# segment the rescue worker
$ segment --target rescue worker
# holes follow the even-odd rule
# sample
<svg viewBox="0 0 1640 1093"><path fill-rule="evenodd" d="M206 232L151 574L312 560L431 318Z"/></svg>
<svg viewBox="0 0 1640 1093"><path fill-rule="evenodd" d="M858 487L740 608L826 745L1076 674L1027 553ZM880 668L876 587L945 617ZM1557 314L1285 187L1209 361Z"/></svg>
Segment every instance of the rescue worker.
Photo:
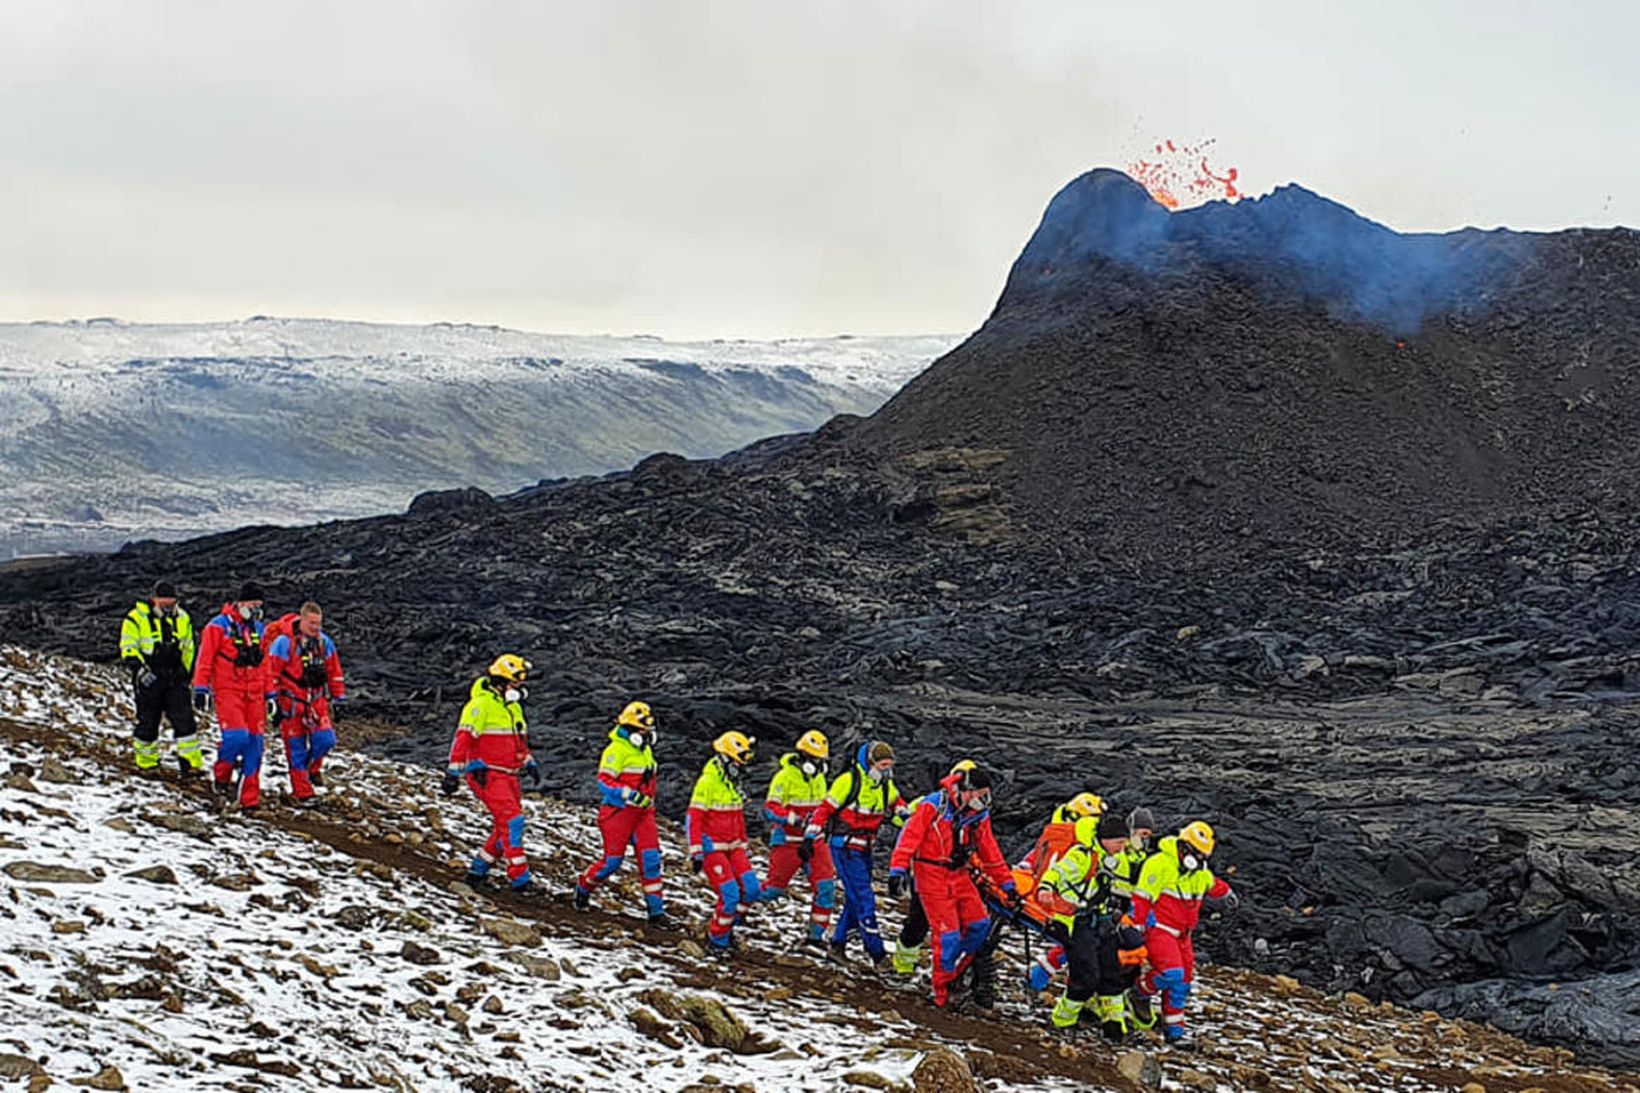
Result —
<svg viewBox="0 0 1640 1093"><path fill-rule="evenodd" d="M1049 1018L1057 1028L1068 1029L1076 1025L1089 999L1094 999L1096 1013L1106 1038L1119 1041L1127 1034L1125 990L1130 974L1119 953L1140 946L1142 936L1127 917L1140 861L1130 853L1128 826L1121 815L1107 814L1097 820L1087 817L1077 821L1078 841L1047 870L1033 897L1054 916L1048 928L1067 949L1070 981Z"/></svg>
<svg viewBox="0 0 1640 1093"><path fill-rule="evenodd" d="M149 598L137 601L121 622L120 655L132 678L136 717L133 732L134 761L139 774L157 774L161 750L159 738L161 718L168 720L173 734L179 774L186 779L201 774L204 764L190 692L190 678L195 665L196 641L190 615L179 606L175 587L170 581L157 581Z"/></svg>
<svg viewBox="0 0 1640 1093"><path fill-rule="evenodd" d="M657 721L649 704L632 700L620 712L600 758L597 779L601 800L598 821L604 855L590 864L578 880L573 896L576 909L588 910L592 893L621 868L629 845L638 853L648 923L667 930L675 927L666 912L662 884L662 864L655 810L657 766L652 750L658 734Z"/></svg>
<svg viewBox="0 0 1640 1093"><path fill-rule="evenodd" d="M891 776L896 757L891 746L881 740L860 745L851 768L836 777L824 799L813 813L803 835L806 842L826 838L843 888L844 904L831 939L833 957L844 959L850 937L856 930L873 965L881 969L888 956L879 931L872 880L873 852L879 829L887 815L905 815L907 811Z"/></svg>
<svg viewBox="0 0 1640 1093"><path fill-rule="evenodd" d="M1131 1004L1141 1023L1153 1019L1153 1000L1160 995L1164 1038L1173 1046L1190 1047L1184 1024L1184 1011L1194 979L1194 957L1192 933L1197 924L1203 899L1210 899L1233 911L1240 899L1226 882L1214 876L1208 864L1217 842L1214 831L1204 820L1188 823L1176 836L1163 837L1156 852L1146 858L1133 894L1133 919L1144 924L1150 970L1142 976L1130 993Z"/></svg>
<svg viewBox="0 0 1640 1093"><path fill-rule="evenodd" d="M802 734L793 751L782 756L765 795L764 816L770 823L768 868L763 885L770 901L784 896L788 885L800 869L808 878L812 893L810 919L805 944L824 949L824 936L835 909L836 890L835 869L828 844L802 838L811 817L827 793L828 781L829 740L816 729Z"/></svg>
<svg viewBox="0 0 1640 1093"><path fill-rule="evenodd" d="M299 807L316 801L314 786L322 761L335 745L336 737L331 707L345 698L345 682L335 643L322 628L323 614L318 604L309 600L296 612L269 626L264 636L269 663L267 701L267 712L283 739L292 794Z"/></svg>
<svg viewBox="0 0 1640 1093"><path fill-rule="evenodd" d="M214 703L221 739L213 769L214 789L224 804L238 803L243 810L253 810L260 805L260 773L263 754L267 667L263 642L263 591L255 582L245 582L236 599L224 604L222 610L203 629L193 675L194 709L204 712Z"/></svg>
<svg viewBox="0 0 1640 1093"><path fill-rule="evenodd" d="M1090 792L1082 792L1054 810L1031 850L1016 866L1016 877L1025 882L1026 893L1033 892L1043 876L1062 855L1078 843L1078 823L1085 819L1097 820L1104 812L1103 798ZM1040 992L1049 988L1056 973L1066 966L1066 952L1063 945L1047 946L1027 970L1030 989Z"/></svg>
<svg viewBox="0 0 1640 1093"><path fill-rule="evenodd" d="M1015 882L993 834L990 823L991 777L982 767L950 774L937 791L922 798L902 830L889 860L888 895L897 900L907 889L908 875L914 871L918 898L928 922L933 941L932 985L935 1006L944 1007L948 1003L950 984L987 941L992 921L970 874L971 861L1010 898L1016 891Z"/></svg>
<svg viewBox="0 0 1640 1093"><path fill-rule="evenodd" d="M920 899L916 898L915 879L913 875L911 882L911 903L902 925L890 962L892 969L900 975L909 976L913 974L922 957L930 925ZM963 759L954 764L948 773L947 777L976 769L977 765L972 759ZM919 797L911 801L907 807L913 815L924 798ZM903 821L896 817L895 823L903 828Z"/></svg>
<svg viewBox="0 0 1640 1093"><path fill-rule="evenodd" d="M686 819L686 834L693 872L704 875L718 899L707 929L710 952L717 956L726 956L733 945L733 929L742 907L766 899L747 854L748 842L742 784L746 769L754 755L754 740L742 732L730 730L719 735L712 744L713 756L705 765L693 789Z"/></svg>
<svg viewBox="0 0 1640 1093"><path fill-rule="evenodd" d="M523 845L524 822L520 781L523 776L540 785L540 770L530 751L522 702L529 695L525 683L533 666L518 654L501 654L472 685L454 736L441 789L446 797L454 795L462 777L492 817L491 834L469 864L468 884L482 885L496 861L503 861L508 882L515 891L528 891L533 879Z"/></svg>

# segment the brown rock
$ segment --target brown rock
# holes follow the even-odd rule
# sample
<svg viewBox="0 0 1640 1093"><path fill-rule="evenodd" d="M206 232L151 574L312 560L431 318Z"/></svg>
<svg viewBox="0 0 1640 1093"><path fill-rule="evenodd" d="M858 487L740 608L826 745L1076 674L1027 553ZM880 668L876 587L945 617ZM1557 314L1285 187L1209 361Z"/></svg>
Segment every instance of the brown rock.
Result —
<svg viewBox="0 0 1640 1093"><path fill-rule="evenodd" d="M1276 975L1274 979L1273 993L1279 996L1290 996L1296 994L1300 989L1301 985L1295 978L1285 975Z"/></svg>
<svg viewBox="0 0 1640 1093"><path fill-rule="evenodd" d="M0 870L16 880L29 883L97 883L101 878L87 871L59 865L53 865L27 861L18 861L7 864Z"/></svg>
<svg viewBox="0 0 1640 1093"><path fill-rule="evenodd" d="M542 938L539 932L532 926L509 919L495 918L480 918L483 931L505 945L528 947L536 947L542 944Z"/></svg>
<svg viewBox="0 0 1640 1093"><path fill-rule="evenodd" d="M844 1084L851 1087L890 1091L898 1088L899 1084L884 1076L871 1071L849 1071L840 1076Z"/></svg>
<svg viewBox="0 0 1640 1093"><path fill-rule="evenodd" d="M51 923L51 929L53 933L61 935L85 933L86 925L83 921L73 920L58 920Z"/></svg>
<svg viewBox="0 0 1640 1093"><path fill-rule="evenodd" d="M59 784L75 784L80 780L53 756L48 755L42 760L41 767L38 777L44 782Z"/></svg>
<svg viewBox="0 0 1640 1093"><path fill-rule="evenodd" d="M208 883L226 890L244 892L261 883L261 879L253 873L242 873L238 874L230 874L212 878Z"/></svg>
<svg viewBox="0 0 1640 1093"><path fill-rule="evenodd" d="M0 1055L0 1079L14 1079L38 1076L46 1073L40 1065L32 1059L18 1054L5 1053Z"/></svg>
<svg viewBox="0 0 1640 1093"><path fill-rule="evenodd" d="M681 1049L682 1043L673 1033L672 1026L665 1022L652 1011L647 1008L640 1006L629 1015L630 1020L639 1033L674 1050Z"/></svg>
<svg viewBox="0 0 1640 1093"><path fill-rule="evenodd" d="M1207 1091L1211 1091L1217 1088L1217 1080L1212 1076L1202 1071L1190 1068L1186 1068L1177 1073L1176 1079L1187 1088Z"/></svg>
<svg viewBox="0 0 1640 1093"><path fill-rule="evenodd" d="M1131 1050L1122 1053L1116 1060L1116 1067L1119 1073L1130 1082L1144 1089L1151 1090L1159 1090L1162 1084L1162 1067L1154 1056L1146 1052L1135 1050Z"/></svg>
<svg viewBox="0 0 1640 1093"><path fill-rule="evenodd" d="M540 957L525 953L507 953L507 959L523 967L530 975L551 982L558 982L561 977L561 970L557 961L547 957Z"/></svg>
<svg viewBox="0 0 1640 1093"><path fill-rule="evenodd" d="M164 865L156 865L126 873L127 877L144 880L157 884L175 885L179 882L173 870Z"/></svg>
<svg viewBox="0 0 1640 1093"><path fill-rule="evenodd" d="M918 1064L912 1075L912 1083L916 1093L985 1093L964 1058L948 1048L941 1046L929 1051Z"/></svg>
<svg viewBox="0 0 1640 1093"><path fill-rule="evenodd" d="M1487 1087L1479 1082L1469 1082L1460 1087L1460 1093L1487 1093Z"/></svg>
<svg viewBox="0 0 1640 1093"><path fill-rule="evenodd" d="M436 965L444 962L443 956L437 949L406 940L399 955L404 960L414 964L426 966Z"/></svg>
<svg viewBox="0 0 1640 1093"><path fill-rule="evenodd" d="M104 1066L93 1076L70 1079L69 1084L97 1090L112 1091L126 1090L127 1086L120 1071L115 1066Z"/></svg>

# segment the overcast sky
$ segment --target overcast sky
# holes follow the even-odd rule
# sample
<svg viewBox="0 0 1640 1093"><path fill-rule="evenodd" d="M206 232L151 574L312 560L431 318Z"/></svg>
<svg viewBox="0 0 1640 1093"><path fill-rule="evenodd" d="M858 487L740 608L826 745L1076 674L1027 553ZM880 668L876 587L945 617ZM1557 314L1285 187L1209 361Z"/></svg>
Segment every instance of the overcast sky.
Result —
<svg viewBox="0 0 1640 1093"><path fill-rule="evenodd" d="M0 0L0 320L115 315L134 320L225 320L260 313L419 322L461 320L561 332L650 332L679 337L964 331L979 325L1051 194L1085 168L1126 164L1157 139L1216 140L1212 154L1256 193L1293 179L1400 229L1640 224L1640 1L1265 3L820 2L360 3Z"/></svg>

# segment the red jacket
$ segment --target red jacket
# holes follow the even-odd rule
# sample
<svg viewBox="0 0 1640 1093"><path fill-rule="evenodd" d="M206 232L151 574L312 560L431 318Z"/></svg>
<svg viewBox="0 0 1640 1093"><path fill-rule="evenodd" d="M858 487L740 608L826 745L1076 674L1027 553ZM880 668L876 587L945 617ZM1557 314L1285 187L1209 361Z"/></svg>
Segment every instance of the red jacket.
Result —
<svg viewBox="0 0 1640 1093"><path fill-rule="evenodd" d="M261 700L267 691L268 663L262 641L264 627L262 622L241 620L233 603L229 603L204 627L194 669L193 686L197 689L208 688L219 691L232 691Z"/></svg>
<svg viewBox="0 0 1640 1093"><path fill-rule="evenodd" d="M899 836L890 859L890 872L904 872L914 863L924 867L967 869L971 866L980 868L999 889L1012 881L1012 876L992 831L988 812L964 813L952 804L949 784L921 799Z"/></svg>
<svg viewBox="0 0 1640 1093"><path fill-rule="evenodd" d="M480 676L471 687L469 700L464 708L453 740L448 762L451 768L461 768L476 759L489 768L516 775L527 765L531 757L527 736L527 725L521 706L516 702L508 703L486 676Z"/></svg>
<svg viewBox="0 0 1640 1093"><path fill-rule="evenodd" d="M335 644L328 634L322 631L315 639L308 639L298 630L282 631L272 638L267 647L268 664L267 691L269 698L278 692L299 694L321 690L328 699L342 699L345 694L345 683Z"/></svg>

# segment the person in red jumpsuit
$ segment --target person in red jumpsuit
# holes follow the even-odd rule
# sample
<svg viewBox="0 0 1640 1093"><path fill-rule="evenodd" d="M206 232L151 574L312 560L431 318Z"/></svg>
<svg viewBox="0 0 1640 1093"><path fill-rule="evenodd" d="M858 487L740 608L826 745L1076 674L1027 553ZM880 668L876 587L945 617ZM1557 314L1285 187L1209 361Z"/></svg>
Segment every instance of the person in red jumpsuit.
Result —
<svg viewBox="0 0 1640 1093"><path fill-rule="evenodd" d="M976 767L954 773L941 782L939 790L923 797L900 833L890 859L888 886L890 898L898 899L905 890L908 872L914 872L915 890L927 917L933 941L932 983L935 1005L946 1006L951 983L986 942L992 922L970 872L971 865L978 867L1004 894L1015 894L1015 881L992 832L989 815L992 782L986 769Z"/></svg>
<svg viewBox="0 0 1640 1093"><path fill-rule="evenodd" d="M482 886L496 860L504 860L508 881L516 891L530 890L532 877L523 845L524 823L520 779L527 776L538 786L541 772L529 749L526 721L520 704L529 695L524 685L532 665L517 654L503 654L492 663L487 673L474 681L454 737L440 791L446 796L453 795L462 778L491 815L492 825L488 839L470 862L468 883Z"/></svg>
<svg viewBox="0 0 1640 1093"><path fill-rule="evenodd" d="M620 711L600 760L597 782L601 799L598 821L604 854L587 866L577 883L572 896L577 910L588 910L593 893L622 867L629 846L637 851L648 924L667 931L675 928L672 918L666 913L656 812L657 764L653 751L658 731L657 719L647 702L631 701Z"/></svg>
<svg viewBox="0 0 1640 1093"><path fill-rule="evenodd" d="M193 673L194 707L204 713L214 703L221 738L213 773L215 791L225 804L237 803L246 811L260 805L260 773L264 747L264 724L267 666L263 644L263 591L254 581L243 584L236 600L230 602L204 627Z"/></svg>
<svg viewBox="0 0 1640 1093"><path fill-rule="evenodd" d="M332 704L341 702L345 695L345 683L336 647L330 636L322 630L322 612L318 604L308 600L297 613L280 618L264 635L268 659L268 712L278 726L285 748L292 795L299 806L316 802L314 786L322 783L320 764L335 744L336 736L331 712Z"/></svg>
<svg viewBox="0 0 1640 1093"><path fill-rule="evenodd" d="M747 854L748 840L744 811L746 802L742 785L745 771L754 754L754 740L742 732L730 730L713 741L713 755L704 768L692 792L685 827L693 871L704 876L718 898L714 913L708 924L708 951L715 957L726 957L733 946L733 930L743 906L767 900Z"/></svg>

